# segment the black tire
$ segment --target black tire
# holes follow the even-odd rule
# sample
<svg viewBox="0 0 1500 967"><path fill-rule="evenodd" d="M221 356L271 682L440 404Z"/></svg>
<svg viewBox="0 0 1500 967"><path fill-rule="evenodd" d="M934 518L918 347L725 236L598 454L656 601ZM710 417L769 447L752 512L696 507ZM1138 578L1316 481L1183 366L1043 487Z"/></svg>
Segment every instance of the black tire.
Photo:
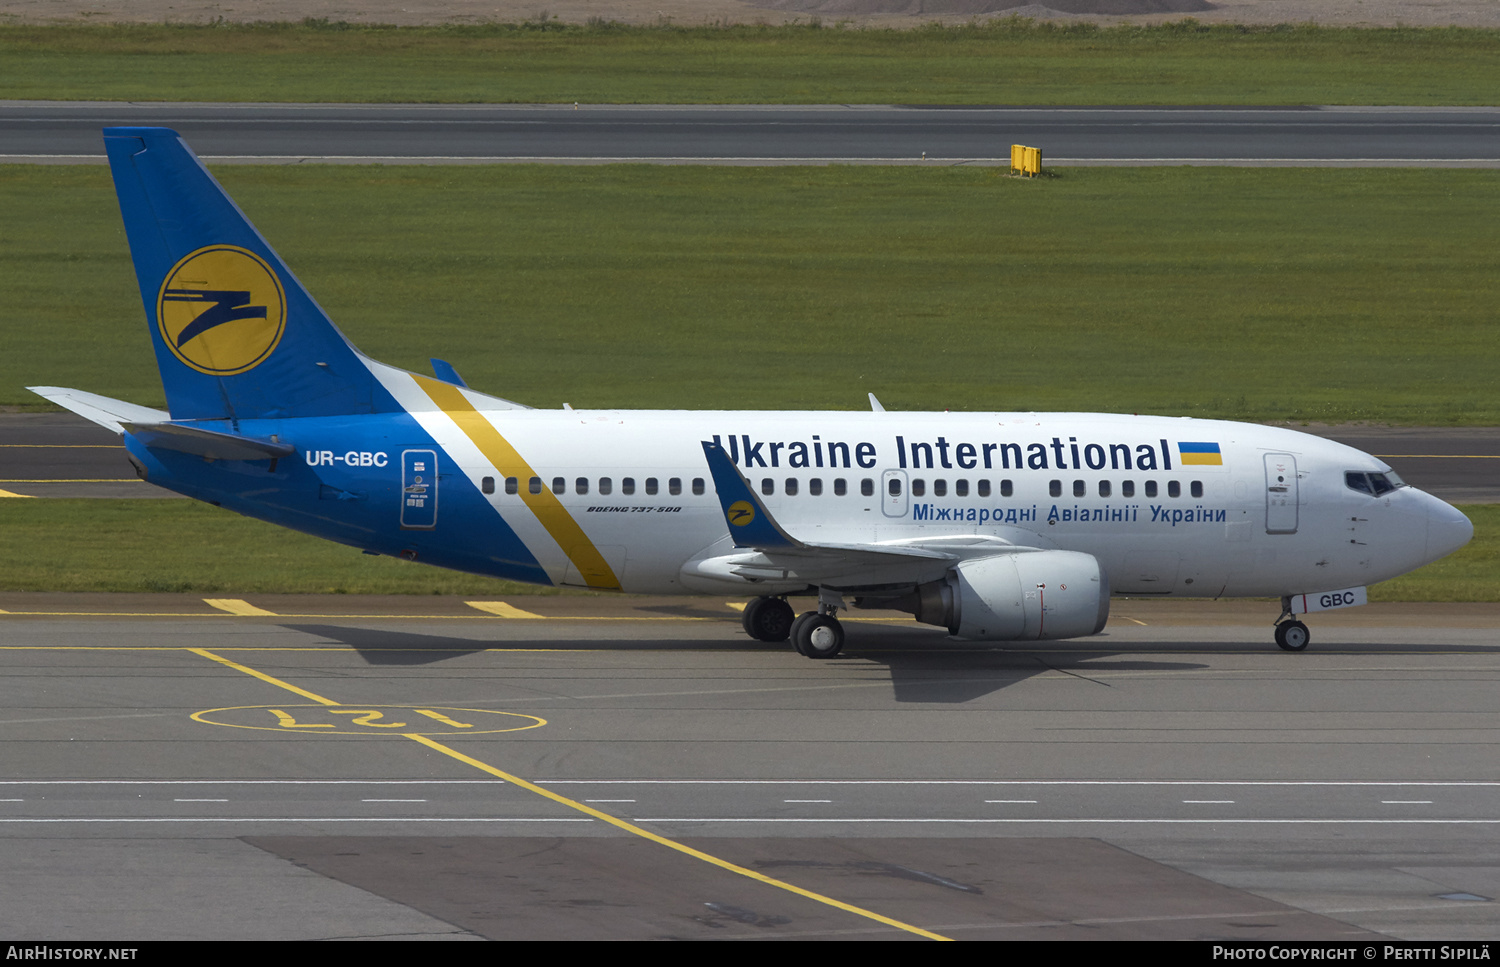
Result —
<svg viewBox="0 0 1500 967"><path fill-rule="evenodd" d="M760 641L769 642L781 642L788 640L794 620L794 614L791 607L783 598L759 597L748 603L742 617L742 625L747 634Z"/></svg>
<svg viewBox="0 0 1500 967"><path fill-rule="evenodd" d="M835 657L842 649L845 636L841 623L834 617L827 615L810 613L800 617L796 623L793 639L799 653L811 659L829 659Z"/></svg>
<svg viewBox="0 0 1500 967"><path fill-rule="evenodd" d="M1306 649L1310 641L1310 633L1306 625L1299 621L1294 620L1284 622L1276 626L1275 639L1278 646L1285 651L1298 652Z"/></svg>
<svg viewBox="0 0 1500 967"><path fill-rule="evenodd" d="M800 630L807 621L813 618L818 617L818 613L814 611L807 611L796 617L792 625L789 636L794 648L801 654L801 647L798 643L799 639Z"/></svg>

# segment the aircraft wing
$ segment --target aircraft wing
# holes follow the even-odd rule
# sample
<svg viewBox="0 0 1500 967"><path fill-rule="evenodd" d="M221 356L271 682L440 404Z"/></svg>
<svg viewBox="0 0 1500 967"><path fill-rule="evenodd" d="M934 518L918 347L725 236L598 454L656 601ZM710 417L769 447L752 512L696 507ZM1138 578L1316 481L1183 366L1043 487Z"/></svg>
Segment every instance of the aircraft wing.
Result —
<svg viewBox="0 0 1500 967"><path fill-rule="evenodd" d="M690 567L699 576L722 579L782 582L799 580L839 588L895 587L938 579L954 564L967 558L1032 551L986 535L939 538L919 543L871 544L805 542L789 534L774 518L720 445L704 440L703 447L735 552L694 562Z"/></svg>

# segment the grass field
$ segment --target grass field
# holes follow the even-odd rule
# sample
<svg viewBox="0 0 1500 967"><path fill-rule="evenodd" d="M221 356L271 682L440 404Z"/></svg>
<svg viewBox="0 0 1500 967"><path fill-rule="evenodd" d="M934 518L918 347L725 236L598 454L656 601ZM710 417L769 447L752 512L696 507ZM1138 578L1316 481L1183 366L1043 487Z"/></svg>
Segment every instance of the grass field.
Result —
<svg viewBox="0 0 1500 967"><path fill-rule="evenodd" d="M1500 96L1500 30L1207 26L1188 20L1166 25L1105 28L1002 19L981 24L901 30L823 28L818 26L705 28L627 27L611 24L568 27L553 22L465 27L385 28L337 24L0 26L0 97L15 99L416 102L1053 104L1494 104Z"/></svg>
<svg viewBox="0 0 1500 967"><path fill-rule="evenodd" d="M350 337L376 359L426 372L428 355L453 360L473 387L539 406L864 409L869 390L891 408L1150 412L1247 420L1366 420L1413 424L1500 424L1497 253L1500 249L1500 172L1366 169L1066 169L1056 178L1022 182L985 169L496 166L481 168L222 168L218 176ZM107 169L1 166L0 179L0 283L8 333L0 360L0 405L36 404L22 386L50 382L160 406L162 396Z"/></svg>
<svg viewBox="0 0 1500 967"><path fill-rule="evenodd" d="M244 593L330 593L488 595L538 592L537 588L378 557L240 516L202 503L171 500L88 500L0 499L0 591ZM1462 508L1475 524L1475 539L1455 555L1370 590L1371 601L1500 601L1500 505L1473 505Z"/></svg>

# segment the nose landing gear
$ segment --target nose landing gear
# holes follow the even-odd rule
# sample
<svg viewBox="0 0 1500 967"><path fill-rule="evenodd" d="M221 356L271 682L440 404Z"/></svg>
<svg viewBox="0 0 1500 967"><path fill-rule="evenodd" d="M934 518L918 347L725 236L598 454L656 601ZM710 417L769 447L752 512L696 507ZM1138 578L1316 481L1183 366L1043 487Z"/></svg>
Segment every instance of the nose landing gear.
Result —
<svg viewBox="0 0 1500 967"><path fill-rule="evenodd" d="M1282 597L1283 609L1276 622L1274 635L1277 645L1283 650L1297 652L1305 650L1310 642L1310 632L1306 625L1292 617L1291 597Z"/></svg>
<svg viewBox="0 0 1500 967"><path fill-rule="evenodd" d="M1310 639L1310 634L1306 624L1296 620L1287 620L1277 624L1275 631L1275 641L1280 648L1287 651L1298 652L1305 650L1308 646Z"/></svg>

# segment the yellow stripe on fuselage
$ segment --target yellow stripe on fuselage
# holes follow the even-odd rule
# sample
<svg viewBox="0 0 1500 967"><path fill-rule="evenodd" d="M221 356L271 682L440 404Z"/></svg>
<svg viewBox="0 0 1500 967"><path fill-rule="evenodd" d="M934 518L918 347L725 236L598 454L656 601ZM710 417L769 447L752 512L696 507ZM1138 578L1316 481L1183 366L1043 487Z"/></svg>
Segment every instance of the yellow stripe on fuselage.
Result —
<svg viewBox="0 0 1500 967"><path fill-rule="evenodd" d="M1186 452L1180 454L1180 461L1183 466L1222 466L1223 462L1221 453L1198 453Z"/></svg>
<svg viewBox="0 0 1500 967"><path fill-rule="evenodd" d="M428 377L412 374L418 385L459 428L503 477L515 477L519 483L518 491L523 501L572 562L589 587L608 590L620 590L619 580L608 563L575 520L548 487L543 487L539 493L529 493L528 481L537 474L514 448L468 400L457 387Z"/></svg>

